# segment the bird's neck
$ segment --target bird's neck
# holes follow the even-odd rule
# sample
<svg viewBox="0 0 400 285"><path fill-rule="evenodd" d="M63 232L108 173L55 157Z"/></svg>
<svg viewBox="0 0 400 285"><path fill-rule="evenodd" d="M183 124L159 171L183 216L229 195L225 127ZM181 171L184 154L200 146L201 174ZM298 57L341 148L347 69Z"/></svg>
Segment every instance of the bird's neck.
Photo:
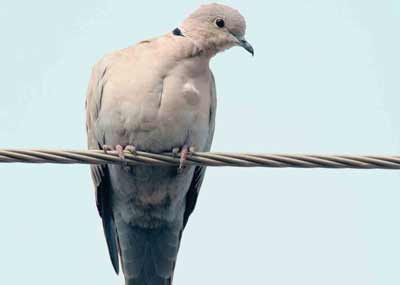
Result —
<svg viewBox="0 0 400 285"><path fill-rule="evenodd" d="M213 44L207 38L205 34L203 38L198 32L195 38L191 33L178 28L171 33L167 35L177 46L176 50L179 55L183 57L189 58L196 57L201 57L209 62L212 57L215 56L218 51Z"/></svg>

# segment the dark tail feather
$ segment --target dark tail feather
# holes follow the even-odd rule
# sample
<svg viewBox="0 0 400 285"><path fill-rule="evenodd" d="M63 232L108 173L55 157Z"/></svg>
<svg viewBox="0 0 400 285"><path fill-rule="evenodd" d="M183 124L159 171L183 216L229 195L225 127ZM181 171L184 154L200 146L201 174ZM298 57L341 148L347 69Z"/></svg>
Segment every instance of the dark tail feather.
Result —
<svg viewBox="0 0 400 285"><path fill-rule="evenodd" d="M99 213L102 219L103 228L111 261L114 269L117 274L119 273L119 266L118 245L117 247L118 239L114 220L110 205L110 193L108 189L110 188L110 179L106 178L100 181L100 183L96 189L96 202ZM100 170L96 169L102 173L96 175L102 175L108 178L108 168L100 168ZM93 172L93 166L92 168L92 174Z"/></svg>
<svg viewBox="0 0 400 285"><path fill-rule="evenodd" d="M107 244L110 257L113 267L117 275L119 272L119 260L117 244L117 236L115 224L111 214L107 213L106 215L103 215L102 219L104 232L106 239Z"/></svg>
<svg viewBox="0 0 400 285"><path fill-rule="evenodd" d="M142 227L128 225L119 219L117 222L118 236L119 240L122 264L125 278L125 285L168 285L172 284L173 273L179 247L180 231L179 227L164 226L154 229L140 228Z"/></svg>

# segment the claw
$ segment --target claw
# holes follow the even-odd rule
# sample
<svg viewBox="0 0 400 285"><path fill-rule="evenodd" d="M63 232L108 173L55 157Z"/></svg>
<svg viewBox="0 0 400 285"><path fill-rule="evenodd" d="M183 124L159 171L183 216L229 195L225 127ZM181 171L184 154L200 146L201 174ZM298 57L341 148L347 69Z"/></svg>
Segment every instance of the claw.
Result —
<svg viewBox="0 0 400 285"><path fill-rule="evenodd" d="M124 150L124 148L120 145L116 145L116 147L115 148L120 159L123 160L125 159Z"/></svg>
<svg viewBox="0 0 400 285"><path fill-rule="evenodd" d="M124 151L127 151L134 155L136 155L136 148L132 145L128 145L124 147L118 144L118 145L115 146L115 150L112 146L108 145L103 145L102 148L105 154L106 153L107 155L108 151L112 151L114 150L117 152L118 156L122 161L122 165L125 170L130 170L131 168L128 164L128 163L124 161L125 157L125 155Z"/></svg>
<svg viewBox="0 0 400 285"><path fill-rule="evenodd" d="M177 147L173 148L172 151L173 157L176 157L174 158L178 157L179 152L179 148Z"/></svg>
<svg viewBox="0 0 400 285"><path fill-rule="evenodd" d="M173 157L177 158L177 157L180 157L180 161L179 166L177 170L178 174L182 173L185 167L185 163L188 157L191 157L192 155L195 151L195 147L191 146L192 147L187 147L189 146L185 144L180 149L177 147L173 148L172 151ZM180 152L180 156L179 156L179 152Z"/></svg>
<svg viewBox="0 0 400 285"><path fill-rule="evenodd" d="M133 155L137 155L137 151L135 146L131 145L127 145L124 150L129 152Z"/></svg>
<svg viewBox="0 0 400 285"><path fill-rule="evenodd" d="M137 155L136 148L135 146L131 145L127 145L126 147L125 145L124 151L126 151L130 153L131 154L136 156ZM127 162L123 162L123 166L124 170L128 172L132 170L132 168Z"/></svg>
<svg viewBox="0 0 400 285"><path fill-rule="evenodd" d="M106 155L108 151L112 151L113 149L111 146L107 145L103 145L102 148L105 154L106 152Z"/></svg>
<svg viewBox="0 0 400 285"><path fill-rule="evenodd" d="M126 151L133 155L136 155L136 147L132 145L128 145L124 147L126 148L122 148L122 146L120 146L121 152L119 155L121 158L121 159L125 159L125 156L124 151ZM123 169L128 172L129 172L133 169L132 168L128 163L129 162L123 161L122 164Z"/></svg>
<svg viewBox="0 0 400 285"><path fill-rule="evenodd" d="M188 155L189 157L193 155L193 154L196 150L197 149L193 146L192 145L189 149Z"/></svg>
<svg viewBox="0 0 400 285"><path fill-rule="evenodd" d="M185 166L184 165L187 159L188 154L189 150L187 145L184 145L181 150L180 158L180 162L178 170L178 173L182 173Z"/></svg>

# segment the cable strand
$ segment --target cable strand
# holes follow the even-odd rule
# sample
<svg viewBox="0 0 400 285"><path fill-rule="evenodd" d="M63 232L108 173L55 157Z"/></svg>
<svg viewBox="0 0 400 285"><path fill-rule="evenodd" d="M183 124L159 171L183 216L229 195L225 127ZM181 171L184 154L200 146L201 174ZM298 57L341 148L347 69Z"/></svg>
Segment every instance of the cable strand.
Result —
<svg viewBox="0 0 400 285"><path fill-rule="evenodd" d="M348 155L311 155L289 154L260 154L238 153L204 152L195 152L187 157L186 165L220 166L243 167L303 168L325 168L344 169L348 168L357 169L400 169L400 156L388 156L366 155L362 156ZM101 150L43 150L37 149L33 150L17 149L0 149L0 163L37 163L74 164L115 164L142 165L173 166L179 165L179 156L172 153L154 153L139 151L135 154L128 152L124 152L125 158L122 160L116 151L105 152Z"/></svg>

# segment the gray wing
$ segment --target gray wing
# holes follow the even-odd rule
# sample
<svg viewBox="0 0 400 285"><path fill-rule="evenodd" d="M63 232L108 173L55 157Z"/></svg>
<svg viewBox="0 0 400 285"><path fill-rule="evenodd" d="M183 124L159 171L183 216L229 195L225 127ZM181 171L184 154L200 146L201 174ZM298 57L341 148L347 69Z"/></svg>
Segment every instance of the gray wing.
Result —
<svg viewBox="0 0 400 285"><path fill-rule="evenodd" d="M91 173L95 188L96 200L97 209L102 219L103 227L111 260L115 271L119 273L118 242L116 229L112 212L109 202L110 201L109 196L110 182L108 169L107 165L91 165ZM86 125L88 145L88 149L101 149L105 143L104 138L104 134L100 135L96 132L95 125L100 111L104 85L106 81L106 74L107 70L106 59L104 59L94 66L87 93L86 102Z"/></svg>
<svg viewBox="0 0 400 285"><path fill-rule="evenodd" d="M205 175L206 167L202 166L197 166L195 169L191 184L190 185L189 190L186 196L186 206L184 216L183 228L185 228L188 221L189 217L195 208L200 189ZM214 76L211 71L211 78L212 76L211 85L211 101L209 119L209 131L207 143L205 151L210 151L214 133L215 126L216 106L217 105L215 80Z"/></svg>

